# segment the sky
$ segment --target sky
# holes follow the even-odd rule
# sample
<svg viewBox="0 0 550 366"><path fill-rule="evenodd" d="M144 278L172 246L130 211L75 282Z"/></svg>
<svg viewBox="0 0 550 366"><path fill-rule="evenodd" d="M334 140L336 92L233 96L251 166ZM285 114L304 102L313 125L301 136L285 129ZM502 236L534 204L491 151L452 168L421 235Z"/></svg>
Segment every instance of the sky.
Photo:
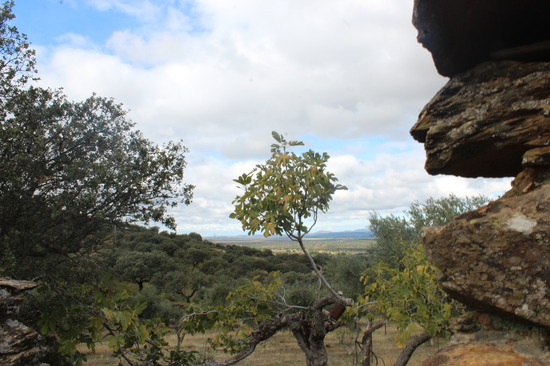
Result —
<svg viewBox="0 0 550 366"><path fill-rule="evenodd" d="M15 0L15 25L26 34L37 52L40 86L62 88L69 99L82 100L95 93L101 96L112 97L129 111L128 116L148 139L160 144L173 140L181 141L189 149L185 182L196 186L193 203L173 210L179 233L197 232L206 237L244 234L238 221L229 218L233 199L241 192L232 180L269 158L272 131L278 131L290 139L303 141L308 149L330 154L328 168L348 190L336 192L328 213L321 215L314 231L337 231L367 229L370 213L398 214L414 202L454 194L461 196L482 194L496 198L509 189L511 179L470 179L448 176L430 176L424 171L425 151L408 133L421 109L448 80L438 75L429 52L416 41L417 33L411 23L413 0L287 0L269 1L247 0Z"/></svg>

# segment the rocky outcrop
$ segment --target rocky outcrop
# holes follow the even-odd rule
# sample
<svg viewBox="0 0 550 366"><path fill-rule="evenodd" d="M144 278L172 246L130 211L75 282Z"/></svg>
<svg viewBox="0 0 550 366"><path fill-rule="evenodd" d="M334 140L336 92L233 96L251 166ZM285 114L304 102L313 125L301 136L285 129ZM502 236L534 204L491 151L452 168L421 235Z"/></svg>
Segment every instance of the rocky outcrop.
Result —
<svg viewBox="0 0 550 366"><path fill-rule="evenodd" d="M19 311L19 307L22 300L20 296L21 293L36 287L36 283L28 281L19 281L6 278L0 278L0 365L21 366L49 366L42 362L47 350L41 344L41 336L35 331L16 320Z"/></svg>
<svg viewBox="0 0 550 366"><path fill-rule="evenodd" d="M550 28L547 20L550 13L550 2L534 0L519 1L513 0L455 1L415 0L414 22L419 31L419 41L431 51L438 71L451 78L447 84L424 108L410 134L426 146L426 170L431 174L446 174L467 177L515 177L510 190L497 200L477 210L461 215L446 226L423 230L423 242L429 258L441 270L440 283L447 293L473 310L473 314L484 314L493 320L488 322L479 316L469 317L469 326L456 326L451 343L435 356L425 361L424 366L550 365L550 197Z"/></svg>
<svg viewBox="0 0 550 366"><path fill-rule="evenodd" d="M429 258L441 271L440 282L446 292L462 302L473 307L515 317L539 325L550 328L550 185L546 184L521 195L506 197L493 202L475 211L464 214L444 227L424 229L424 242Z"/></svg>
<svg viewBox="0 0 550 366"><path fill-rule="evenodd" d="M442 75L451 77L470 69L483 62L494 60L540 61L550 59L550 28L547 23L550 12L550 3L546 0L455 0L451 1L433 0L414 0L413 23L418 30L418 41L431 52L437 70Z"/></svg>
<svg viewBox="0 0 550 366"><path fill-rule="evenodd" d="M427 156L425 167L430 174L447 174L468 177L514 177L523 169L522 157L528 150L550 146L550 62L528 63L504 61L485 63L452 78L423 109L417 122L411 130L411 135L420 142L424 143Z"/></svg>
<svg viewBox="0 0 550 366"><path fill-rule="evenodd" d="M510 325L489 313L470 312L453 321L452 327L455 333L450 342L434 355L423 362L421 366L478 366L483 365L498 366L541 366L550 364L550 354L547 349L548 335L543 331L538 330L534 331L524 327L511 330Z"/></svg>

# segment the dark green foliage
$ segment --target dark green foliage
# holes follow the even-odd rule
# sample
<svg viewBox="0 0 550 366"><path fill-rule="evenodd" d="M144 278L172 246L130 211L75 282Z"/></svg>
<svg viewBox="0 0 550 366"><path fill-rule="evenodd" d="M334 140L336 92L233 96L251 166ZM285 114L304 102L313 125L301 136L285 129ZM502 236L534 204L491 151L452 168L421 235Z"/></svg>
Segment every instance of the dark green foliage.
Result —
<svg viewBox="0 0 550 366"><path fill-rule="evenodd" d="M317 277L311 273L299 273L291 271L281 275L281 279L282 285L279 291L282 298L284 298L288 304L307 307L311 305L319 296L321 289L321 284Z"/></svg>
<svg viewBox="0 0 550 366"><path fill-rule="evenodd" d="M149 282L157 275L162 275L176 269L177 267L176 263L165 253L159 250L155 250L150 252L122 252L116 261L114 268L114 272L119 275L125 280L135 282L139 287L140 292L143 288L144 283Z"/></svg>
<svg viewBox="0 0 550 366"><path fill-rule="evenodd" d="M8 23L16 17L11 11L15 3L11 0L3 3L0 12L0 104L7 100L30 80L36 71L35 66L36 62L35 57L35 50L30 48L30 44L25 34L20 33L16 27ZM0 116L5 116L5 111L2 109Z"/></svg>
<svg viewBox="0 0 550 366"><path fill-rule="evenodd" d="M146 286L142 291L131 297L130 302L131 306L136 306L140 304L145 304L146 306L143 311L139 314L141 319L157 319L168 324L175 322L183 315L183 311L180 307L174 306L174 303L165 298L157 289L155 286Z"/></svg>
<svg viewBox="0 0 550 366"><path fill-rule="evenodd" d="M35 52L31 49L26 37L8 22L14 18L12 11L13 1L5 1L0 12L0 258L0 272L16 277L39 278L45 275L34 270L44 258L52 254L71 255L97 249L106 239L106 234L113 223L128 222L159 222L174 228L174 219L167 214L167 210L181 202L189 203L193 186L182 184L186 149L181 143L169 143L161 147L144 138L126 117L126 111L112 100L94 95L81 102L71 102L59 91L26 86L35 73ZM29 264L23 267L15 262Z"/></svg>
<svg viewBox="0 0 550 366"><path fill-rule="evenodd" d="M368 266L367 258L362 255L340 254L340 255L332 255L323 267L326 275L335 288L346 296L355 298L363 292L363 284L361 280L362 273Z"/></svg>
<svg viewBox="0 0 550 366"><path fill-rule="evenodd" d="M399 267L407 249L416 244L418 240L418 236L415 230L404 217L400 217L392 215L383 217L373 212L369 218L369 227L376 237L376 244L372 249L375 259L386 263L391 266Z"/></svg>
<svg viewBox="0 0 550 366"><path fill-rule="evenodd" d="M21 262L24 258L42 258L52 253L71 254L86 250L92 250L103 243L105 236L97 233L105 233L112 223L124 221L159 221L173 228L175 220L167 214L167 209L181 201L189 203L192 186L181 185L185 163L184 154L187 150L180 144L170 143L161 148L144 139L126 118L121 106L108 99L93 96L81 103L70 102L58 92L33 88L21 92L5 104L9 115L0 126L0 139L3 148L0 157L0 235L3 240L3 249ZM15 273L11 275L37 277L38 273Z"/></svg>
<svg viewBox="0 0 550 366"><path fill-rule="evenodd" d="M167 298L179 303L199 302L205 305L216 305L225 303L228 292L242 284L242 279L256 277L265 278L268 273L278 271L284 274L288 272L303 274L309 280L303 283L304 287L315 281L307 260L303 255L292 253L274 254L269 250L260 250L247 246L213 244L196 234L169 234L153 229L148 229L135 226L118 227L116 245L104 249L99 258L111 268L114 278L135 283L143 290L148 288L147 284L154 285L158 291L165 294ZM332 264L333 257L327 254L317 254L316 256L322 265L332 269L331 274L335 273L337 267ZM315 296L319 295L319 288L315 285Z"/></svg>
<svg viewBox="0 0 550 366"><path fill-rule="evenodd" d="M57 346L58 358L51 363L60 365L67 361L78 365L85 359L75 348L81 342L92 348L107 335L107 342L116 355L154 362L166 358L162 353L164 330L158 323L142 319L146 307L162 314L152 295L143 301L126 291L112 290L114 284L110 271L120 257L105 249L117 243L117 228L131 222L158 222L175 229L175 221L167 211L180 203L190 203L193 187L183 182L186 148L179 142L159 146L144 138L128 119L123 108L112 100L94 95L81 102L70 101L58 90L29 87L26 83L35 76L34 50L30 49L26 36L7 23L15 17L11 12L13 1L5 1L2 6L0 16L0 275L41 281L42 285L24 307L23 316ZM131 258L126 261L150 261L155 255L156 267L166 266L165 253L152 251L148 255ZM186 355L177 351L169 353L180 358ZM142 268L150 268L145 262Z"/></svg>
<svg viewBox="0 0 550 366"><path fill-rule="evenodd" d="M201 271L206 274L211 275L215 275L219 272L228 268L229 264L228 262L221 257L220 256L216 256L205 260L201 266Z"/></svg>

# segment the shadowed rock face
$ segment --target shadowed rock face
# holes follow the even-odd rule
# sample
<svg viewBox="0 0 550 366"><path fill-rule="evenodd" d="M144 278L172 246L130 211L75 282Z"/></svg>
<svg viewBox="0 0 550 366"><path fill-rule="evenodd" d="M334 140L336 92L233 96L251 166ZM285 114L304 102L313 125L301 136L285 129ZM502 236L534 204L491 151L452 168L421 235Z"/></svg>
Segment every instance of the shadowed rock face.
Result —
<svg viewBox="0 0 550 366"><path fill-rule="evenodd" d="M550 11L550 2L546 0L414 0L413 23L418 31L418 41L431 52L436 68L441 75L450 77L467 70L483 62L491 60L509 60L532 61L550 60L550 29L548 22Z"/></svg>
<svg viewBox="0 0 550 366"><path fill-rule="evenodd" d="M525 152L532 149L550 146L550 62L526 63L508 61L485 63L452 78L441 90L423 109L417 122L411 130L411 135L417 140L424 143L427 156L425 167L429 174L447 174L468 177L515 177L522 169L522 159Z"/></svg>

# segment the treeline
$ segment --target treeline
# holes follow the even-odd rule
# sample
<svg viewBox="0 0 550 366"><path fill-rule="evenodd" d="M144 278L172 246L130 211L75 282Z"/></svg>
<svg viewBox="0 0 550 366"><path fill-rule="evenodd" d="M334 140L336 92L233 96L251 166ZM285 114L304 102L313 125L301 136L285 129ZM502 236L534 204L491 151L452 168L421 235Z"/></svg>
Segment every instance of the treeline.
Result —
<svg viewBox="0 0 550 366"><path fill-rule="evenodd" d="M319 296L318 280L313 273L306 257L297 253L283 253L275 254L269 249L257 249L247 246L216 244L204 239L199 233L180 234L132 225L112 228L110 244L104 247L100 252L102 267L101 272L110 278L113 285L125 289L139 298L147 299L148 305L142 316L157 317L167 320L174 319L182 315L177 310L179 305L192 302L207 306L223 305L232 290L244 284L246 279L264 279L274 272L278 272L284 284L287 300L294 304L306 305ZM366 257L362 255L333 255L323 253L314 255L316 261L338 288L352 296L360 294L362 286L360 280L361 273L367 266Z"/></svg>

